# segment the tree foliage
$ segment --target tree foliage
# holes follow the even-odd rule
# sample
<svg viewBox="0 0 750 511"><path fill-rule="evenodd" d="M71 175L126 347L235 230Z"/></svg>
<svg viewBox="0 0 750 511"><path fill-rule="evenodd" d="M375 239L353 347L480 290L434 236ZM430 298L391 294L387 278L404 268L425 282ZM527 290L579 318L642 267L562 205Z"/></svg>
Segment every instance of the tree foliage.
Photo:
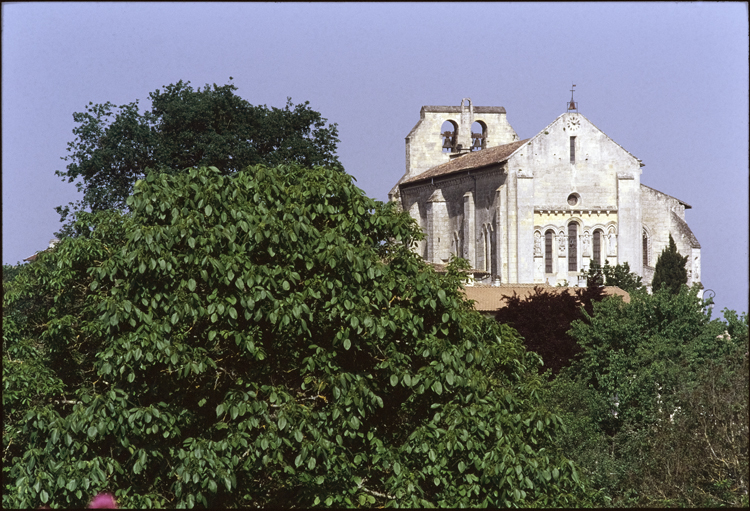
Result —
<svg viewBox="0 0 750 511"><path fill-rule="evenodd" d="M665 286L673 294L679 293L681 287L687 284L687 271L686 264L689 256L681 256L676 247L674 240L670 233L669 240L669 246L662 251L657 260L655 267L652 283L652 289L656 291Z"/></svg>
<svg viewBox="0 0 750 511"><path fill-rule="evenodd" d="M639 275L630 271L629 263L625 262L611 267L606 259L604 267L593 261L586 275L587 287L615 286L630 293L634 292L643 288L642 279Z"/></svg>
<svg viewBox="0 0 750 511"><path fill-rule="evenodd" d="M296 163L306 166L322 165L342 170L341 164L335 154L338 141L337 124L326 124L327 120L309 107L309 101L295 106L289 97L284 109L255 106L235 94L237 87L231 84L193 89L188 82L180 81L150 93L151 109L140 114L138 101L117 107L109 102L102 104L89 103L84 112L73 113L75 141L68 143L67 170L55 172L68 182L74 182L83 195L82 200L57 209L63 222L74 210L123 209L136 181L152 171L167 172L202 166L217 166L225 174L231 174L250 165Z"/></svg>
<svg viewBox="0 0 750 511"><path fill-rule="evenodd" d="M18 314L2 342L18 370L4 376L4 384L18 390L34 368L48 368L38 376L38 389L31 402L19 402L20 391L4 397L4 506L80 506L95 492L111 491L125 507L208 506L488 506L527 505L568 506L586 503L589 494L574 465L563 457L556 446L562 422L541 403L538 356L525 350L514 330L478 315L459 291L461 274L454 264L446 277L438 275L408 248L422 235L408 215L364 196L342 172L293 166L273 168L258 166L226 176L213 167L149 176L135 186L127 215L114 211L77 215L77 236L66 238L18 275L4 299L4 315L27 298L34 302Z"/></svg>
<svg viewBox="0 0 750 511"><path fill-rule="evenodd" d="M711 319L707 301L699 299L697 286L690 290L685 285L676 295L666 288L651 294L640 292L632 294L630 303L609 299L594 303L593 314L586 312L583 320L574 321L570 333L582 347L581 356L552 383L549 401L565 419L570 429L561 439L561 445L567 454L585 468L594 486L603 490L617 506L630 505L747 505L748 444L747 379L748 324L746 314L739 318L733 311L725 311L723 320Z"/></svg>
<svg viewBox="0 0 750 511"><path fill-rule="evenodd" d="M591 286L586 288L563 288L555 292L536 287L534 292L523 300L515 294L511 297L506 298L507 304L498 310L495 317L498 322L506 324L516 329L522 337L527 349L540 355L544 364L540 369L548 369L552 376L557 375L562 368L570 365L575 357L581 350L575 339L568 334L572 321L583 318L581 309L584 308L589 314L593 312L593 301L602 300L605 296L600 287Z"/></svg>

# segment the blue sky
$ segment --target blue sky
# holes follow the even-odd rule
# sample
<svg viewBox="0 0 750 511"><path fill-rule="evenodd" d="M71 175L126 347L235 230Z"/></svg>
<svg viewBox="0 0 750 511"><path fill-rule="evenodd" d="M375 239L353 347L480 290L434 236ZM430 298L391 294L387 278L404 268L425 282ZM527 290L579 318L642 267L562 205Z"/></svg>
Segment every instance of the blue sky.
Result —
<svg viewBox="0 0 750 511"><path fill-rule="evenodd" d="M60 225L54 207L77 199L75 185L64 183L53 171L64 169L67 143L73 140L73 112L82 111L89 101L123 104L139 99L146 108L149 92L182 79L196 85L228 83L231 75L239 95L254 104L282 107L289 95L295 103L310 101L311 106L340 127L340 161L368 195L383 200L404 171L404 138L417 122L421 105L457 105L467 96L478 106L505 106L508 120L522 139L533 136L563 112L574 82L580 112L643 163L642 183L690 203L687 220L702 245L703 285L715 291L717 307L748 311L748 15L746 3L457 3L372 4L140 3L2 3L2 67L3 263L14 264L44 247Z"/></svg>

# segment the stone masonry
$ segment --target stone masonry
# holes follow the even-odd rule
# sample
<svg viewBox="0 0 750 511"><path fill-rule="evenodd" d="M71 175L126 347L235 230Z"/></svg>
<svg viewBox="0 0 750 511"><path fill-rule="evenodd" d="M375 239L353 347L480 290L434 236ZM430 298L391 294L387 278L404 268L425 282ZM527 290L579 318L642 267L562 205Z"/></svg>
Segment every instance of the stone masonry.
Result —
<svg viewBox="0 0 750 511"><path fill-rule="evenodd" d="M685 221L686 203L639 183L643 164L578 112L565 112L533 137L521 141L507 120L504 107L474 107L470 99L464 98L459 106L422 106L419 121L406 138L406 172L389 194L389 198L400 203L426 232L426 239L415 248L430 263L443 264L453 255L464 257L486 281L506 284L557 283L566 281L570 285L584 285L581 278L593 261L614 264L626 263L649 284L653 275L653 265L672 235L682 255L689 255L689 284L700 281L700 245ZM481 133L472 130L472 125L481 127Z"/></svg>

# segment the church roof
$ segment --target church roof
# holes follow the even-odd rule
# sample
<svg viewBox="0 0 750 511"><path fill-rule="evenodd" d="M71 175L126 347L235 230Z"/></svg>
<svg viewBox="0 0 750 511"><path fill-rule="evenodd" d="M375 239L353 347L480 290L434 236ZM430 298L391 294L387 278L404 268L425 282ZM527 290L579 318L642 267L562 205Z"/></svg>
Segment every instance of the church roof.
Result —
<svg viewBox="0 0 750 511"><path fill-rule="evenodd" d="M482 312L493 312L506 306L510 297L516 295L523 300L534 294L537 287L545 291L552 293L564 293L575 294L577 288L573 287L559 287L542 284L506 284L499 286L466 286L463 290L467 298L475 301L474 306L475 310ZM630 294L616 286L606 286L602 288L605 296L621 296L626 304L630 302Z"/></svg>
<svg viewBox="0 0 750 511"><path fill-rule="evenodd" d="M677 229L677 230L682 237L687 239L688 242L692 248L701 248L700 244L692 231L686 222L678 215L673 211L671 211L672 220Z"/></svg>
<svg viewBox="0 0 750 511"><path fill-rule="evenodd" d="M660 191L648 186L641 183L641 187L644 187L649 189L660 194L673 199L677 201L685 207L685 209L692 209L692 206L677 198Z"/></svg>
<svg viewBox="0 0 750 511"><path fill-rule="evenodd" d="M509 156L530 139L526 139L507 144L488 148L478 151L468 153L462 156L457 157L450 161L432 168L422 173L402 181L401 185L408 184L426 179L431 179L439 176L443 176L463 171L474 169L504 162L509 158Z"/></svg>

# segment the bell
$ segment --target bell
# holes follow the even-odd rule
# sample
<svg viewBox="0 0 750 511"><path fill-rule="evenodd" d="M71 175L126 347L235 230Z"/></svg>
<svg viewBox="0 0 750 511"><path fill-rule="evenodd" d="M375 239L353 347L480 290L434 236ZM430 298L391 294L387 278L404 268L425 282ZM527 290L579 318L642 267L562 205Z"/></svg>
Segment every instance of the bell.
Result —
<svg viewBox="0 0 750 511"><path fill-rule="evenodd" d="M569 102L568 110L574 110L578 107L576 107L576 103L574 101L570 101L572 102Z"/></svg>
<svg viewBox="0 0 750 511"><path fill-rule="evenodd" d="M477 150L481 149L481 145L480 138L479 139L478 137L474 139L474 143L472 147L473 150Z"/></svg>
<svg viewBox="0 0 750 511"><path fill-rule="evenodd" d="M452 143L451 138L450 138L446 136L442 147L444 149L451 149L452 147Z"/></svg>

